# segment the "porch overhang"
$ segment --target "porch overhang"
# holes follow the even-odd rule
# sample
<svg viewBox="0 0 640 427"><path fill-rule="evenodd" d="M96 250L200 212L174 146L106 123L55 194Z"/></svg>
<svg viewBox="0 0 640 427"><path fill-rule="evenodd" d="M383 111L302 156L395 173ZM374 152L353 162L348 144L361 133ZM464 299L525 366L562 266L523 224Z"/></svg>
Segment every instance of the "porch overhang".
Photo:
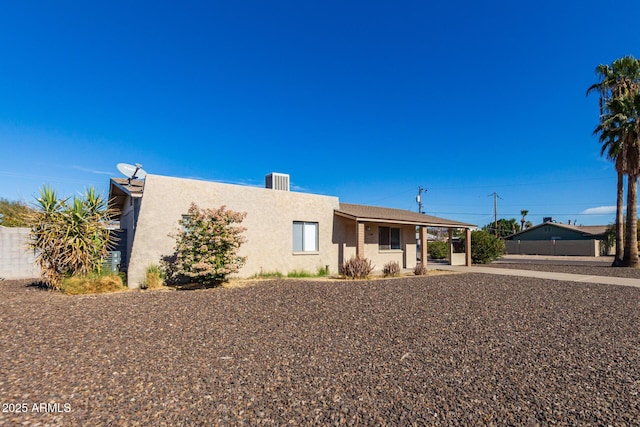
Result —
<svg viewBox="0 0 640 427"><path fill-rule="evenodd" d="M471 265L471 247L470 243L471 235L471 230L478 227L475 225L461 222L399 209L362 205L340 203L340 208L334 211L335 215L354 221L356 224L356 256L360 257L364 257L364 236L365 224L370 223L417 226L421 229L419 233L421 261L426 268L427 250L427 227L434 227L451 229L464 229L466 238L465 253L465 265Z"/></svg>
<svg viewBox="0 0 640 427"><path fill-rule="evenodd" d="M109 199L109 207L115 211L119 215L122 213L124 204L129 197L133 199L142 198L144 186L144 180L136 179L131 180L124 178L110 178Z"/></svg>
<svg viewBox="0 0 640 427"><path fill-rule="evenodd" d="M475 229L476 225L461 222L399 209L362 205L340 203L340 208L334 211L336 215L351 219L357 222L370 222L434 227L448 228Z"/></svg>

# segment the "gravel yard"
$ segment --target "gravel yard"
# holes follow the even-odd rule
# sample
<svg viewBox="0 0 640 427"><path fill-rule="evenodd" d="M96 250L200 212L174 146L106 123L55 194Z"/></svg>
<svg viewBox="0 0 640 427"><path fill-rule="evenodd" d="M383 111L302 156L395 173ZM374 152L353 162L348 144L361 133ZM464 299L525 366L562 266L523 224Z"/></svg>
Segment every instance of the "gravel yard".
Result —
<svg viewBox="0 0 640 427"><path fill-rule="evenodd" d="M640 418L640 289L636 288L478 274L450 274L363 282L291 280L262 281L249 286L192 291L136 291L94 296L65 296L31 287L22 282L0 282L0 326L3 338L0 347L0 425L85 426L300 425L637 425Z"/></svg>

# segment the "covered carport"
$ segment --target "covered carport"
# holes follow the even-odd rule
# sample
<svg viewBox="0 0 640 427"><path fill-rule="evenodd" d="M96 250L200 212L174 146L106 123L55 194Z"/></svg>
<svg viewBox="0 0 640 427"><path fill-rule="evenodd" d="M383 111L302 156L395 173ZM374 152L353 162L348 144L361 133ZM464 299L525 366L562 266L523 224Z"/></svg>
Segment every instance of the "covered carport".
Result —
<svg viewBox="0 0 640 427"><path fill-rule="evenodd" d="M415 226L418 231L418 236L419 247L417 255L426 268L427 252L428 254L427 227L447 228L449 232L450 255L449 259L451 264L465 265L469 266L472 264L471 257L471 230L476 228L475 225L433 216L418 213L406 210L354 204L340 203L340 209L336 210L335 214L352 222L355 226L355 255L360 258L370 257L373 245L367 245L366 232L373 227L396 226ZM451 237L454 229L463 229L465 234L465 252L462 259L454 256L453 246Z"/></svg>

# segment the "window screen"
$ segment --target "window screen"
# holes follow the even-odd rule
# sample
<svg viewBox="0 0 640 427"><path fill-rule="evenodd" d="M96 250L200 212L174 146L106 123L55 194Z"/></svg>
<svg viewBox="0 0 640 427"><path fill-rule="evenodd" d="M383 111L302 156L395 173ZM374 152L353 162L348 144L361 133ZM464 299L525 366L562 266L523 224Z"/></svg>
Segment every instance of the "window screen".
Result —
<svg viewBox="0 0 640 427"><path fill-rule="evenodd" d="M379 226L379 249L383 250L394 249L401 249L401 228L395 228L387 227Z"/></svg>
<svg viewBox="0 0 640 427"><path fill-rule="evenodd" d="M295 221L293 224L293 252L318 252L318 223L314 222L307 222Z"/></svg>

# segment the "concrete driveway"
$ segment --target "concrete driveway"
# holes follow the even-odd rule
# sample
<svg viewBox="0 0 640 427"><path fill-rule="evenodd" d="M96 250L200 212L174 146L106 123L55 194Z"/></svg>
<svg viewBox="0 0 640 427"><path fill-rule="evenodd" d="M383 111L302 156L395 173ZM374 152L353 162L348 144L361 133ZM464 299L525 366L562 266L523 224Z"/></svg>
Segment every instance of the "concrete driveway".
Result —
<svg viewBox="0 0 640 427"><path fill-rule="evenodd" d="M441 264L437 264L437 269L465 273L478 273L500 275L528 277L555 280L566 281L640 287L640 279L635 278L615 277L600 275L567 273L554 271L542 271L505 268L503 264L521 264L551 265L588 266L609 266L612 262L614 257L569 257L547 256L517 255L508 255L499 260L494 262L494 264L500 264L500 268L493 268L489 266L482 265L466 266L453 266Z"/></svg>

